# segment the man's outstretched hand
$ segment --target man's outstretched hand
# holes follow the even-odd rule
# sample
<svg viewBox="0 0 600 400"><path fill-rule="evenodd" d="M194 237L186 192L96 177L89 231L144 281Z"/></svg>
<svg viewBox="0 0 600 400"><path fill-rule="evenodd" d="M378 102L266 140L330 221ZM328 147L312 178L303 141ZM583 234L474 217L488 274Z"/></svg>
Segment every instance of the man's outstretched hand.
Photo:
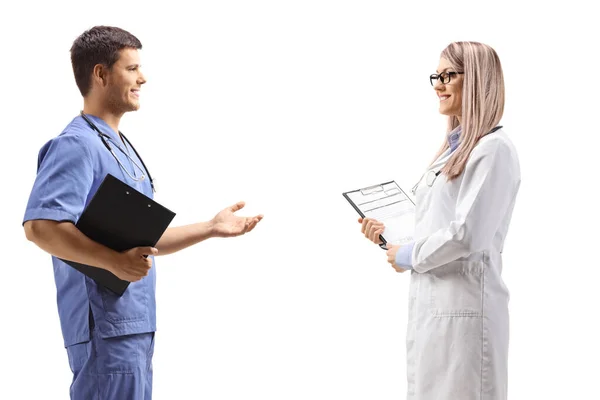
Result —
<svg viewBox="0 0 600 400"><path fill-rule="evenodd" d="M242 235L254 229L258 223L262 220L263 216L262 214L252 217L246 217L238 216L234 214L245 206L245 202L241 201L230 207L228 207L221 211L210 221L213 234L216 237L233 237Z"/></svg>

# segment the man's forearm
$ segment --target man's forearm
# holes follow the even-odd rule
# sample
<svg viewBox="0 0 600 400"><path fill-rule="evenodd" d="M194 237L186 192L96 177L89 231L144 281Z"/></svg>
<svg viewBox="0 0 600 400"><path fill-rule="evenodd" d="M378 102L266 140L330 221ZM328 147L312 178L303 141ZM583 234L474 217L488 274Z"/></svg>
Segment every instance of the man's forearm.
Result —
<svg viewBox="0 0 600 400"><path fill-rule="evenodd" d="M171 254L198 243L207 239L213 236L212 224L209 222L202 222L194 224L170 228L168 228L160 239L155 247L159 250L158 255L164 255Z"/></svg>
<svg viewBox="0 0 600 400"><path fill-rule="evenodd" d="M113 250L94 241L86 236L71 222L60 222L48 220L33 220L26 222L24 226L27 239L33 242L43 250L59 258L105 269L111 271L118 253Z"/></svg>

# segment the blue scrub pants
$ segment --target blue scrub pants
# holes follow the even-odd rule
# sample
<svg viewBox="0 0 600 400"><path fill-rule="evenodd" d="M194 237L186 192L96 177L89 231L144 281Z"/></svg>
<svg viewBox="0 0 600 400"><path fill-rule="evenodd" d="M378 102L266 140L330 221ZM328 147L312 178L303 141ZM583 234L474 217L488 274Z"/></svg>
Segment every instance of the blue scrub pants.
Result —
<svg viewBox="0 0 600 400"><path fill-rule="evenodd" d="M152 360L154 349L154 332L101 339L94 328L91 341L73 345L66 348L71 369L74 375L70 390L71 400L150 400L152 396Z"/></svg>

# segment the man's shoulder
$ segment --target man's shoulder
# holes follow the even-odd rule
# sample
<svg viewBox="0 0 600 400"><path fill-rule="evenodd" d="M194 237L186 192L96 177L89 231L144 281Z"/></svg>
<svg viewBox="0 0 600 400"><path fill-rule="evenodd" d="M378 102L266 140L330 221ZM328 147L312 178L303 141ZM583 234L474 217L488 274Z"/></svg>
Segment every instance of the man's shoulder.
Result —
<svg viewBox="0 0 600 400"><path fill-rule="evenodd" d="M93 131L88 127L82 119L76 117L67 124L60 134L57 135L46 141L46 143L41 147L39 155L43 158L48 154L58 151L63 154L65 152L76 152L86 154L88 155L92 153L92 149L97 145L96 140L97 138Z"/></svg>
<svg viewBox="0 0 600 400"><path fill-rule="evenodd" d="M96 135L81 117L76 117L68 123L62 131L62 132L48 141L44 147L48 147L53 143L64 143L65 145L80 146L88 147L95 144Z"/></svg>
<svg viewBox="0 0 600 400"><path fill-rule="evenodd" d="M57 137L66 137L75 139L79 141L86 142L92 141L96 136L91 128L85 122L81 117L77 116L70 121L63 130Z"/></svg>

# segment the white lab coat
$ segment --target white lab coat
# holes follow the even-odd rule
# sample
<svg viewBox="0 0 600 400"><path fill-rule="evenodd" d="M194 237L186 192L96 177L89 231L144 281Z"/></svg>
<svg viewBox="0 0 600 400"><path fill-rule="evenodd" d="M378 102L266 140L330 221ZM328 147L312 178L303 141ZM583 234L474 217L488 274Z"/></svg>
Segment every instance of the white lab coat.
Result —
<svg viewBox="0 0 600 400"><path fill-rule="evenodd" d="M410 289L407 346L408 400L499 400L507 398L507 366L509 335L508 291L501 277L502 267L501 254L520 183L520 167L516 151L506 134L501 129L482 138L473 150L463 173L456 180L449 182L441 173L430 188L423 177L416 190L416 226ZM430 168L437 172L449 160L449 150L438 158Z"/></svg>

